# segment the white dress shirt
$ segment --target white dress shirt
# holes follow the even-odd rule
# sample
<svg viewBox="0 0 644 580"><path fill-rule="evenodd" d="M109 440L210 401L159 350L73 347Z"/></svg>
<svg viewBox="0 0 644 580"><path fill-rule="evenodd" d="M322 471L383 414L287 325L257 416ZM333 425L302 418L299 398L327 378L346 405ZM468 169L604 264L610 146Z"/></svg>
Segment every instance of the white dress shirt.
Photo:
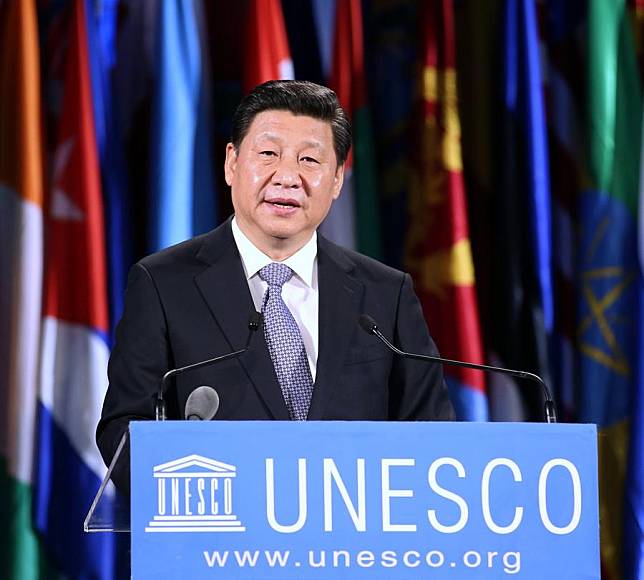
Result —
<svg viewBox="0 0 644 580"><path fill-rule="evenodd" d="M305 347L313 381L315 381L318 350L318 311L319 299L317 261L317 235L315 231L310 240L297 252L282 262L291 268L295 274L282 287L282 298L292 314L299 328ZM234 217L232 223L232 232L240 255L254 305L257 311L261 312L263 301L268 285L259 277L259 270L274 261L255 246L240 229Z"/></svg>

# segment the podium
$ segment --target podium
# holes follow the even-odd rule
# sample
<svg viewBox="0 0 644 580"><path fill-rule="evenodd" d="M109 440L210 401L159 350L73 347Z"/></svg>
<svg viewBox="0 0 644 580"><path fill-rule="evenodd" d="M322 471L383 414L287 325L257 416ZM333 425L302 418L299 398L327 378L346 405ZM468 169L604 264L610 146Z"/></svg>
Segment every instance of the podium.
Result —
<svg viewBox="0 0 644 580"><path fill-rule="evenodd" d="M100 516L100 500L96 502L86 524L86 530L131 529L133 579L162 578L309 579L336 579L503 578L544 579L600 578L596 430L595 425L495 423L169 421L131 423L131 525L117 509L113 524Z"/></svg>

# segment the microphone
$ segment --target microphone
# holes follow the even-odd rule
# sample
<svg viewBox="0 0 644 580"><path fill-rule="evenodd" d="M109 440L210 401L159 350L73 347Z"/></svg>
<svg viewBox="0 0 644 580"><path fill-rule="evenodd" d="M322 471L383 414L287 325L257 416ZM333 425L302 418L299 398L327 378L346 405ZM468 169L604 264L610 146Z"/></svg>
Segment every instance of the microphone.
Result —
<svg viewBox="0 0 644 580"><path fill-rule="evenodd" d="M216 390L209 386L200 386L191 392L186 402L184 417L188 420L195 420L208 421L214 418L219 408L219 397Z"/></svg>
<svg viewBox="0 0 644 580"><path fill-rule="evenodd" d="M249 334L245 345L242 349L185 366L180 368L172 369L165 373L159 384L155 406L155 420L160 421L166 420L167 414L167 409L164 395L169 379L179 374L192 370L231 359L241 355L249 348L253 334L257 331L260 326L262 317L260 313L255 311L251 315L248 324Z"/></svg>
<svg viewBox="0 0 644 580"><path fill-rule="evenodd" d="M547 423L557 423L555 403L546 384L538 375L525 371L516 370L482 364L453 360L435 356L411 353L405 352L399 349L389 342L379 329L374 319L368 315L362 314L359 319L359 323L361 327L365 332L376 336L393 352L405 358L430 362L435 362L453 366L469 368L484 371L510 375L520 378L532 380L536 382L542 387L545 399L544 408L544 415Z"/></svg>

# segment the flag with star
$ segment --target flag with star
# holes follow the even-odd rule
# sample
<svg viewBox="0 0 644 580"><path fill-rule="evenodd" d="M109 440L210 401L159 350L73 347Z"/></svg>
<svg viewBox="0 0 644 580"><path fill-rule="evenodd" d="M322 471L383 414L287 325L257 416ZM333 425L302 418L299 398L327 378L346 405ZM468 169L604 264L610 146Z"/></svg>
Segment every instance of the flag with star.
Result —
<svg viewBox="0 0 644 580"><path fill-rule="evenodd" d="M477 363L484 363L467 213L467 205L462 165L457 91L454 12L451 0L427 3L423 24L424 34L421 115L419 146L415 149L422 155L417 161L417 173L412 185L410 203L410 224L408 236L408 264L431 331L442 356ZM488 414L484 373L470 369L446 367L445 374L457 415L461 420L487 420Z"/></svg>
<svg viewBox="0 0 644 580"><path fill-rule="evenodd" d="M39 394L34 513L35 525L49 553L67 578L111 578L114 573L114 536L110 534L84 534L83 520L105 472L105 467L95 443L94 436L107 384L109 318L104 219L88 52L86 0L75 0L61 10L60 23L65 28L67 42L58 46L64 70L63 97L58 113L52 182L46 205L47 246L43 290L42 332L40 350Z"/></svg>
<svg viewBox="0 0 644 580"><path fill-rule="evenodd" d="M629 422L636 395L642 388L638 365L644 360L641 338L642 279L638 261L637 240L640 146L642 109L641 90L630 19L625 0L606 1L594 0L589 4L587 97L588 101L588 159L591 184L581 195L579 203L581 241L578 279L580 295L577 332L578 336L580 384L579 420L598 424L599 430L599 472L602 569L604 578L613 579L642 577L623 568L621 551L623 546L622 523Z"/></svg>

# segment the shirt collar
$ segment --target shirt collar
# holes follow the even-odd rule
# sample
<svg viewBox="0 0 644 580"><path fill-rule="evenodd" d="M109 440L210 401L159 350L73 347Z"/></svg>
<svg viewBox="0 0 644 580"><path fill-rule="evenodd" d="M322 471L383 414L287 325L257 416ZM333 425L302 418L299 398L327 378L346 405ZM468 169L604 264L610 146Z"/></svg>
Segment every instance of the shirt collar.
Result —
<svg viewBox="0 0 644 580"><path fill-rule="evenodd" d="M241 257L244 270L248 280L258 273L260 269L274 261L255 246L241 230L238 225L234 216L231 225L234 238ZM306 284L312 288L315 259L317 255L317 232L314 232L309 241L294 254L282 262L291 268L296 275Z"/></svg>

